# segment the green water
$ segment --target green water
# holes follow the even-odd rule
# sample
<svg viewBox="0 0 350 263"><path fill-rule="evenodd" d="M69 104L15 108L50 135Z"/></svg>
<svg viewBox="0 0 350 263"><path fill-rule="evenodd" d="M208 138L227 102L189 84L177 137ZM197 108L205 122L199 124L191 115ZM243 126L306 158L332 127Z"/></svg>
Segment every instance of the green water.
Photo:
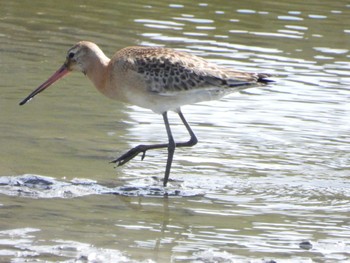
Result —
<svg viewBox="0 0 350 263"><path fill-rule="evenodd" d="M0 148L0 262L40 261L126 262L150 260L156 262L216 262L239 262L273 260L280 262L346 262L350 256L349 227L350 196L349 85L350 4L346 1L213 1L209 2L167 1L0 1ZM139 143L159 143L167 140L161 117L147 110L113 101L101 96L83 74L73 73L45 91L25 106L18 106L19 102L63 64L67 49L80 39L96 42L109 57L117 50L130 45L161 45L191 52L221 64L248 71L261 71L276 74L277 83L262 89L250 89L243 93L230 95L221 100L183 107L183 112L200 141L194 148L176 150L169 190L181 192L177 197L149 197L147 192L133 196L110 195L95 188L112 189L115 194L126 185L140 190L147 186L160 187L166 159L166 151L150 151L143 162L136 158L125 166L116 169L108 162ZM19 178L26 173L55 178L52 189L4 183L8 178ZM175 138L183 141L188 135L175 114L170 114ZM314 246L309 251L298 246L306 239ZM96 180L90 185L69 183L73 180ZM62 187L61 182L70 184Z"/></svg>

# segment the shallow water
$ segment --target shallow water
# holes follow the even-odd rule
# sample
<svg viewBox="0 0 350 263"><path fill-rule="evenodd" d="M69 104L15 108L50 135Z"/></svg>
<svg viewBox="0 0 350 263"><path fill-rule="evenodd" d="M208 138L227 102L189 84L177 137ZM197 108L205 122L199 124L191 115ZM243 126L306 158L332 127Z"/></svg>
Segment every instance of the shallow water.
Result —
<svg viewBox="0 0 350 263"><path fill-rule="evenodd" d="M0 65L2 94L0 98L0 256L1 262L158 262L347 262L350 257L350 139L349 72L350 6L347 1L258 1L223 1L193 3L186 1L166 2L162 1L122 3L106 1L34 1L8 1L0 3ZM183 112L200 141L194 148L176 150L169 187L161 188L166 156L166 151L150 151L142 162L138 157L125 166L116 168L107 162L139 143L158 143L167 140L161 117L147 110L109 100L101 96L81 74L72 74L54 85L24 107L17 104L60 66L69 47L81 39L97 42L109 57L116 50L129 45L162 45L190 52L224 65L247 71L260 71L276 74L276 83L262 89L255 88L214 101L183 107ZM169 114L176 140L186 140L188 135L175 114Z"/></svg>

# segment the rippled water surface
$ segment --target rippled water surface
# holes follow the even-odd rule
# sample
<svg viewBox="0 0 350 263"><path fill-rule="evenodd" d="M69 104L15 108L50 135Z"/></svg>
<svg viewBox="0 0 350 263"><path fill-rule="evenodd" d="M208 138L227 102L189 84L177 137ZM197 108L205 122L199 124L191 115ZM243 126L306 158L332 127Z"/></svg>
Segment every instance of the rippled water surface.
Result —
<svg viewBox="0 0 350 263"><path fill-rule="evenodd" d="M0 1L0 8L0 124L0 262L271 262L350 262L350 105L350 5L348 1L224 1L200 2L178 1L51 1ZM166 151L150 151L142 162L139 157L124 166L116 168L107 162L139 143L159 143L167 140L161 117L145 109L109 100L100 95L82 74L75 73L57 83L25 106L18 106L18 102L40 84L63 63L66 50L79 40L95 41L109 57L118 49L129 45L167 46L199 55L219 64L251 72L258 71L275 74L276 83L260 89L255 88L227 96L221 100L185 106L183 112L200 141L194 148L176 150L169 186L163 189L162 180L166 158ZM177 116L171 113L170 118L176 140L186 140L188 135Z"/></svg>

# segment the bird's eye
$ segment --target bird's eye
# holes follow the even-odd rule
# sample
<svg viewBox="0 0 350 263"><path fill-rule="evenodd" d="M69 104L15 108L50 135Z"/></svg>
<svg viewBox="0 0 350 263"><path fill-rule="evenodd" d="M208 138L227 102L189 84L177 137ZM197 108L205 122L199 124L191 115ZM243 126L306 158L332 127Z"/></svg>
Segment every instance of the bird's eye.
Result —
<svg viewBox="0 0 350 263"><path fill-rule="evenodd" d="M75 54L72 52L71 51L68 55L69 58L73 58Z"/></svg>

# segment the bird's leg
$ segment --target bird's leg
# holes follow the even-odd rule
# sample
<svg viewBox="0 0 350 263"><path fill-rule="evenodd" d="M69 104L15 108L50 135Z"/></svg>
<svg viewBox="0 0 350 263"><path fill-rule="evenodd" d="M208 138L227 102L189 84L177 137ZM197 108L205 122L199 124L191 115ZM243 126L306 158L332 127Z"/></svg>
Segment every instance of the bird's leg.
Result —
<svg viewBox="0 0 350 263"><path fill-rule="evenodd" d="M167 111L163 113L163 118L165 125L168 137L168 155L166 167L164 177L163 183L164 187L167 185L168 180L172 163L174 152L175 152L176 144L173 138L170 126L167 115Z"/></svg>
<svg viewBox="0 0 350 263"><path fill-rule="evenodd" d="M118 167L123 165L135 157L139 154L142 153L141 161L142 160L145 158L146 152L146 151L152 149L156 149L167 148L168 146L168 144L156 144L152 145L139 145L131 149L127 152L118 158L110 162L111 163L116 163Z"/></svg>
<svg viewBox="0 0 350 263"><path fill-rule="evenodd" d="M181 120L185 126L187 130L191 137L189 141L180 143L176 143L176 147L189 147L193 146L197 144L198 140L195 135L190 126L187 122L182 113L180 109L179 108L177 112Z"/></svg>
<svg viewBox="0 0 350 263"><path fill-rule="evenodd" d="M135 157L139 154L142 153L141 161L145 158L146 152L147 150L154 149L169 148L169 143L166 144L142 145L139 145L131 149L127 152L118 158L110 162L112 163L116 163L118 167L119 166L123 165ZM179 108L177 112L181 120L182 121L191 137L189 141L185 142L183 142L175 143L175 147L187 147L194 146L198 141L194 133L187 122ZM167 115L166 114L165 118L163 113L163 117L165 124L166 122L169 126ZM169 179L167 178L163 178L167 181ZM166 126L167 132L168 134L168 129ZM170 166L169 168L169 173L170 171ZM170 165L171 167L171 162Z"/></svg>

